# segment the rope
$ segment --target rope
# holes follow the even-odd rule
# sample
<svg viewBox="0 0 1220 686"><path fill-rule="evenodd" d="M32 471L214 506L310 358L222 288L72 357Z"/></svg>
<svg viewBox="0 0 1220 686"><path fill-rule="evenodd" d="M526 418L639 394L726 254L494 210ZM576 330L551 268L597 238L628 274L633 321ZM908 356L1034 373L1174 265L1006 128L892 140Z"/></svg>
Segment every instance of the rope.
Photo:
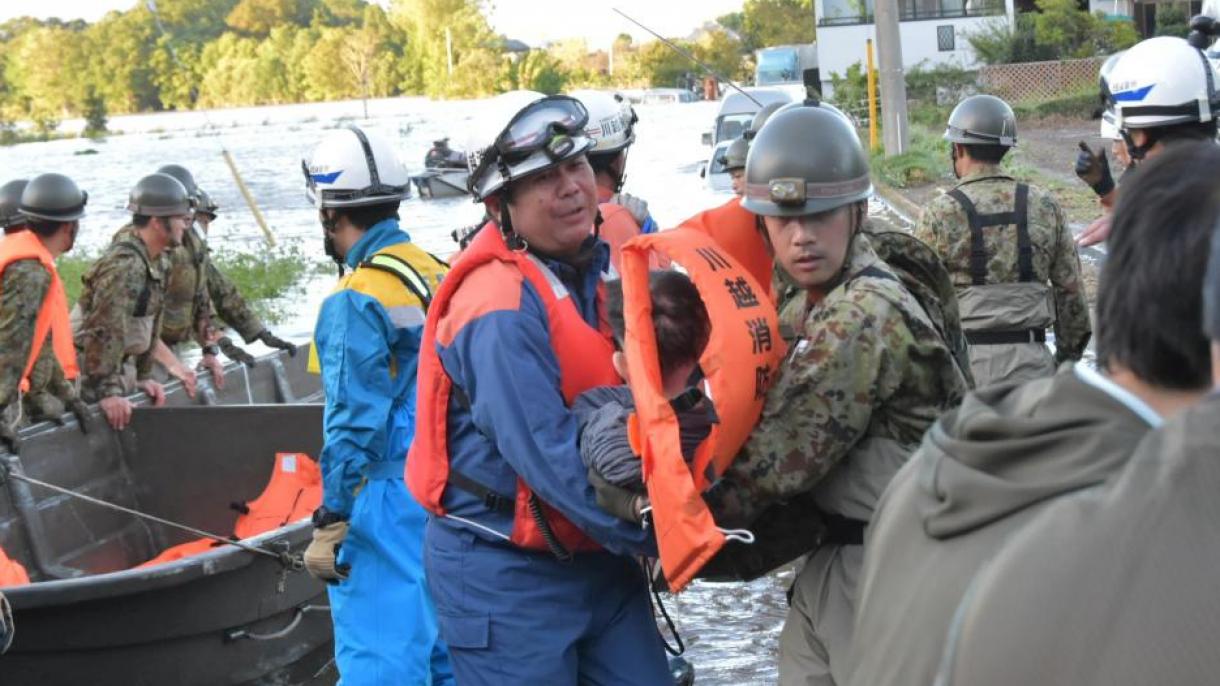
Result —
<svg viewBox="0 0 1220 686"><path fill-rule="evenodd" d="M658 626L657 631L665 649L668 653L676 657L681 656L685 651L685 646L673 620L670 616L662 601L655 579L656 565L654 561L647 558L644 562L651 593L649 600L650 607L655 614L658 609L677 645L676 649L670 645ZM655 598L655 605L652 599Z"/></svg>
<svg viewBox="0 0 1220 686"><path fill-rule="evenodd" d="M274 558L286 567L293 570L303 569L302 557L285 552L279 553L247 544L229 537L225 537L106 501L59 486L0 467L0 475L5 474L9 477L87 502L183 531L224 544L233 545L248 552Z"/></svg>
<svg viewBox="0 0 1220 686"><path fill-rule="evenodd" d="M228 637L232 640L243 638L260 641L275 640L284 637L296 629L303 619L306 613L312 611L329 611L331 606L324 606L306 605L298 608L292 620L281 630L267 634L258 634L242 630Z"/></svg>

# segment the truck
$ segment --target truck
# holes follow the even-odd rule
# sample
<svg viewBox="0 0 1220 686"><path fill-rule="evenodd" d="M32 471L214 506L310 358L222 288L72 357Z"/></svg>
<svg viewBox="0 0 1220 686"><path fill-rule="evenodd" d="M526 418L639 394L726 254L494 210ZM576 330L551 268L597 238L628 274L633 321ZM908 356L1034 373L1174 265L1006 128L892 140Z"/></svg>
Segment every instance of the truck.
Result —
<svg viewBox="0 0 1220 686"><path fill-rule="evenodd" d="M817 56L816 43L784 45L763 48L756 51L755 85L777 88L786 92L795 100L803 100L806 96L806 85L820 86L820 75Z"/></svg>

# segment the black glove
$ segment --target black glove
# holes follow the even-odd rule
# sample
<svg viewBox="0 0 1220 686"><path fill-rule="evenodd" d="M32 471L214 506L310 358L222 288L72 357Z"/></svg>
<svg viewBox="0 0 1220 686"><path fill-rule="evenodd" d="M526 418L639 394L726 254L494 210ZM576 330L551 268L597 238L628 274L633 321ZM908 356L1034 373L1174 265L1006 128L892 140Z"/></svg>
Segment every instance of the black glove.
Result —
<svg viewBox="0 0 1220 686"><path fill-rule="evenodd" d="M296 345L274 336L269 330L265 329L258 334L254 338L259 341L270 347L288 351L290 356L295 356L297 349Z"/></svg>
<svg viewBox="0 0 1220 686"><path fill-rule="evenodd" d="M230 359L241 364L251 367L255 367L255 358L243 349L234 344L231 339L226 336L221 338L217 341L217 345L224 354Z"/></svg>
<svg viewBox="0 0 1220 686"><path fill-rule="evenodd" d="M91 414L87 403L80 399L76 398L68 402L68 409L75 417L82 432L86 434L89 432L88 424Z"/></svg>
<svg viewBox="0 0 1220 686"><path fill-rule="evenodd" d="M589 483L594 487L597 505L602 509L620 519L642 525L643 519L643 511L648 503L646 496L640 495L606 481L603 477L591 468L588 472Z"/></svg>
<svg viewBox="0 0 1220 686"><path fill-rule="evenodd" d="M0 447L7 448L8 452L14 454L18 454L20 442L16 430L6 422L0 421Z"/></svg>
<svg viewBox="0 0 1220 686"><path fill-rule="evenodd" d="M1114 190L1115 185L1105 151L1101 149L1095 153L1084 141L1079 141L1080 152L1076 161L1075 170L1076 175L1092 188L1099 197L1104 197Z"/></svg>

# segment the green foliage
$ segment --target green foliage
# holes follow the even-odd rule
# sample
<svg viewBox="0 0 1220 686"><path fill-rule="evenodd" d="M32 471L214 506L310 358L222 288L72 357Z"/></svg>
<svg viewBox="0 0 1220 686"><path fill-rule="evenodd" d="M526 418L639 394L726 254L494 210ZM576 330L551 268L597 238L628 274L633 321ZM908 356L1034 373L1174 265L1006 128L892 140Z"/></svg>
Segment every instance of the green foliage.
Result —
<svg viewBox="0 0 1220 686"><path fill-rule="evenodd" d="M1051 100L1011 103L1019 121L1055 116L1065 116L1080 119L1086 119L1092 117L1097 107L1098 92L1094 86L1089 85L1074 92L1064 94Z"/></svg>
<svg viewBox="0 0 1220 686"><path fill-rule="evenodd" d="M1076 0L1037 0L1038 13L1019 13L1014 27L1002 19L994 20L967 38L982 63L987 64L1000 64L1089 57L1109 54L1129 47L1140 39L1132 22L1124 19L1109 20L1100 13L1090 14L1079 9Z"/></svg>
<svg viewBox="0 0 1220 686"><path fill-rule="evenodd" d="M895 188L906 188L930 183L946 175L949 171L949 145L935 131L915 125L910 131L910 144L907 153L886 158L880 153L874 154L871 161L872 172L877 179Z"/></svg>
<svg viewBox="0 0 1220 686"><path fill-rule="evenodd" d="M93 138L100 137L108 132L107 127L107 112L105 102L92 86L88 86L84 102L86 125L84 131L84 136Z"/></svg>
<svg viewBox="0 0 1220 686"><path fill-rule="evenodd" d="M564 90L568 79L558 60L545 51L532 50L510 65L507 71L509 81L514 89L534 90L546 94L556 94Z"/></svg>
<svg viewBox="0 0 1220 686"><path fill-rule="evenodd" d="M812 42L816 39L816 31L812 0L745 0L740 14L740 28L735 30L740 33L746 49L751 52L764 47L787 44L800 44ZM738 23L737 15L726 15L727 20L731 23Z"/></svg>
<svg viewBox="0 0 1220 686"><path fill-rule="evenodd" d="M866 111L868 94L867 89L867 75L862 62L855 62L848 67L845 74L841 75L836 72L831 72L831 81L833 94L830 101L844 111L856 113L863 107Z"/></svg>
<svg viewBox="0 0 1220 686"><path fill-rule="evenodd" d="M1167 36L1186 37L1189 32L1189 19L1186 12L1181 6L1173 4L1158 4L1156 8L1156 36Z"/></svg>

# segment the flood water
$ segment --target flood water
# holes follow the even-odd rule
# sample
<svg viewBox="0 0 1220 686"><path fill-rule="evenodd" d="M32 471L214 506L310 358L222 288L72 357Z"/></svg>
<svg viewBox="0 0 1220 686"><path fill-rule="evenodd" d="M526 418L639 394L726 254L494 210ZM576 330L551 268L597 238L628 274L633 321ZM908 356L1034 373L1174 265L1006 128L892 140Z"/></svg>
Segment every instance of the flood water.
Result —
<svg viewBox="0 0 1220 686"><path fill-rule="evenodd" d="M209 240L224 249L264 250L263 236L245 205L220 153L229 149L279 241L322 257L322 244L315 212L305 199L301 159L327 130L349 122L376 128L398 142L403 158L412 170L419 169L432 139L451 135L454 148L462 148L471 113L479 106L472 102L435 102L413 98L369 101L369 119L364 119L360 102L350 102L116 117L109 122L111 130L125 132L100 142L75 139L0 148L0 166L5 180L54 171L70 175L90 195L77 249L96 254L130 215L124 209L129 189L142 176L164 164L178 163L190 168L198 182L222 206ZM687 658L695 665L698 684L762 684L776 681L777 638L786 612L785 590L792 578L789 570L746 584L697 584L665 602L687 646ZM701 133L709 128L716 111L716 102L636 106L640 119L637 142L630 152L626 190L646 199L659 226L668 227L701 210L723 203L729 196L707 190L697 172L710 149L700 144ZM456 249L449 231L478 221L482 210L467 198L423 200L413 196L401 208L402 224L422 247L444 257ZM320 302L333 286L333 276L312 276L304 292L284 309L291 314L275 328L283 337L307 342ZM878 202L872 211L886 212Z"/></svg>

